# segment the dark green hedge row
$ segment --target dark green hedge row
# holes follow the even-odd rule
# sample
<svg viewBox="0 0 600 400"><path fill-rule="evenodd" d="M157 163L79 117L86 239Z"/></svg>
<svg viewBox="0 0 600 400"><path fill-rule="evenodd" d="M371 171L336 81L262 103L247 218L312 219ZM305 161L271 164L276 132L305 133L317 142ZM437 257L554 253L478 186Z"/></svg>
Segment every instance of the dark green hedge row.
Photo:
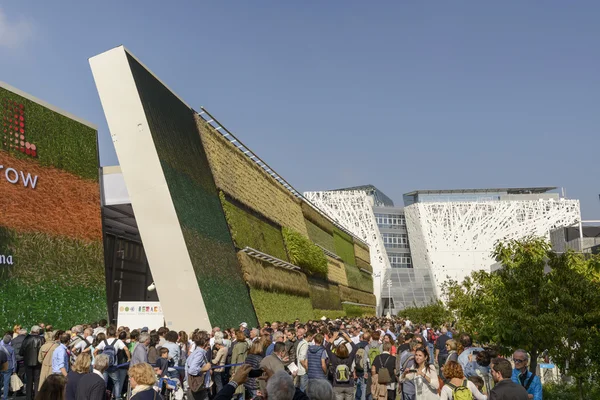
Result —
<svg viewBox="0 0 600 400"><path fill-rule="evenodd" d="M335 249L335 253L346 263L355 266L356 264L355 260L354 247L353 241L352 237L347 234L336 227L334 229L333 236Z"/></svg>
<svg viewBox="0 0 600 400"><path fill-rule="evenodd" d="M299 233L289 228L283 227L282 231L289 258L291 263L301 267L306 274L326 278L328 269L327 259L322 250L308 239Z"/></svg>
<svg viewBox="0 0 600 400"><path fill-rule="evenodd" d="M52 325L56 328L66 330L77 324L88 323L107 318L107 308L105 286L104 284L91 287L81 287L77 280L79 275L68 278L55 278L50 275L45 280L34 282L22 279L11 279L0 283L0 328L1 332L10 331L15 324L20 324L28 329L32 326L41 322Z"/></svg>
<svg viewBox="0 0 600 400"><path fill-rule="evenodd" d="M199 134L193 111L133 58L128 56L129 62L163 171L183 234L194 270L211 323L216 326L237 326L242 320L254 326L257 321L239 263L218 193ZM224 303L236 306L228 307L228 312L223 312Z"/></svg>
<svg viewBox="0 0 600 400"><path fill-rule="evenodd" d="M355 289L363 291L373 293L373 279L371 275L360 271L357 267L345 264L347 279L348 277L348 286Z"/></svg>
<svg viewBox="0 0 600 400"><path fill-rule="evenodd" d="M246 247L250 247L285 261L289 261L285 248L281 231L278 227L261 219L256 215L243 209L232 201L226 198L222 191L219 193L225 214L235 245L238 249L243 249Z"/></svg>
<svg viewBox="0 0 600 400"><path fill-rule="evenodd" d="M307 230L309 237L313 242L334 253L335 253L335 248L333 236L322 229L307 219L305 219Z"/></svg>
<svg viewBox="0 0 600 400"><path fill-rule="evenodd" d="M14 101L24 106L25 141L37 145L37 159L40 165L47 166L52 166L90 180L99 181L99 166L97 150L97 134L96 130L53 111L39 104L24 98L3 88L0 88L0 107L3 112L7 100ZM19 158L31 159L31 157L19 151L13 151L12 154ZM0 141L0 149L4 149L4 141ZM0 133L4 134L3 129Z"/></svg>
<svg viewBox="0 0 600 400"><path fill-rule="evenodd" d="M347 317L352 318L359 317L374 316L377 310L373 307L366 307L348 304L343 304L343 308L345 312Z"/></svg>
<svg viewBox="0 0 600 400"><path fill-rule="evenodd" d="M251 288L250 295L259 321L261 325L267 321L271 322L276 321L293 322L297 317L301 321L307 321L314 318L314 313L310 298L281 293L269 292L263 290Z"/></svg>
<svg viewBox="0 0 600 400"><path fill-rule="evenodd" d="M336 310L341 309L341 303L339 291L337 285L333 285L326 282L310 279L309 284L310 296L313 308L318 309L323 309Z"/></svg>

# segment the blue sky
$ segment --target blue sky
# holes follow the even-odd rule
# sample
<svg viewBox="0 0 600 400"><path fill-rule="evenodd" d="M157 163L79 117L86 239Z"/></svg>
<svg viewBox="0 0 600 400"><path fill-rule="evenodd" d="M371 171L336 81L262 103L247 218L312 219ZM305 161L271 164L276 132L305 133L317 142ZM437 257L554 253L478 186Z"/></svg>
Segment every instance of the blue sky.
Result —
<svg viewBox="0 0 600 400"><path fill-rule="evenodd" d="M600 218L598 166L600 114L600 2L453 1L449 2L385 1L100 1L41 1L0 2L0 79L98 125L101 139L101 161L104 166L117 163L87 58L123 43L191 106L204 106L301 192L373 183L401 205L403 192L418 189L544 186L565 186L568 197L581 199L584 219Z"/></svg>

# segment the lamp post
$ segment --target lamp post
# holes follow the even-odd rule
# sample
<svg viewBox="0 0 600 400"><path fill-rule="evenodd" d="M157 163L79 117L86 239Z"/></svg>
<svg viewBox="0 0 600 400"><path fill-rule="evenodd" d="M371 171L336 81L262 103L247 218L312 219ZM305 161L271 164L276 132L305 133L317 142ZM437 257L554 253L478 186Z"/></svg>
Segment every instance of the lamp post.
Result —
<svg viewBox="0 0 600 400"><path fill-rule="evenodd" d="M374 278L379 278L380 284L379 290L380 290L379 294L381 295L382 285L381 279L382 277L382 273L380 272L376 272L378 273L373 273L372 276ZM382 314L380 315L383 315L383 310L382 308Z"/></svg>
<svg viewBox="0 0 600 400"><path fill-rule="evenodd" d="M391 294L392 280L390 279L387 280L388 294L388 312L387 317L390 318L391 318Z"/></svg>

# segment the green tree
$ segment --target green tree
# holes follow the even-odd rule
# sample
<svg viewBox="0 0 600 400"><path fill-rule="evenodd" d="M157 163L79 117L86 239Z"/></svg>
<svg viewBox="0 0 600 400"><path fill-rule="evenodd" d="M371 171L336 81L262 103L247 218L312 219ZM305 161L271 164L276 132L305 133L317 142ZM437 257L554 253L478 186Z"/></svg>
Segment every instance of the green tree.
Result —
<svg viewBox="0 0 600 400"><path fill-rule="evenodd" d="M438 300L436 302L420 307L415 306L406 308L398 313L398 316L408 319L415 323L430 323L434 326L439 326L446 322L450 322L453 318L452 314L448 308L444 304L444 303Z"/></svg>
<svg viewBox="0 0 600 400"><path fill-rule="evenodd" d="M553 347L549 348L549 353L560 368L575 379L580 399L586 398L584 392L584 384L590 380L597 382L600 375L600 361L597 357L600 353L600 332L597 328L600 324L600 281L598 277L598 270L599 260L597 256L585 257L570 251L563 254L550 253L548 264L551 269L549 276L554 297L550 304L550 309L554 316L555 328L553 334L560 341Z"/></svg>

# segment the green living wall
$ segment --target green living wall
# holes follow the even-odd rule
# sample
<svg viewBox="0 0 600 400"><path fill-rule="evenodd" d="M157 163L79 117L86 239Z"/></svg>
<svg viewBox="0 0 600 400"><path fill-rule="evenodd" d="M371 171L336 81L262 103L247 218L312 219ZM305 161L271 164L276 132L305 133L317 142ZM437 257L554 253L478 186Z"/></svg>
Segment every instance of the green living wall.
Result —
<svg viewBox="0 0 600 400"><path fill-rule="evenodd" d="M278 227L273 224L266 221L250 211L245 209L234 201L227 198L221 191L220 196L232 237L237 248L242 250L246 247L250 247L285 261L289 261L285 248L281 231Z"/></svg>
<svg viewBox="0 0 600 400"><path fill-rule="evenodd" d="M299 233L291 229L284 227L282 230L285 244L291 263L300 267L306 274L326 278L328 270L328 264L327 259L322 250L308 239Z"/></svg>
<svg viewBox="0 0 600 400"><path fill-rule="evenodd" d="M313 308L324 310L341 310L341 303L339 291L337 285L330 284L324 281L313 279L309 279L309 284L310 296Z"/></svg>
<svg viewBox="0 0 600 400"><path fill-rule="evenodd" d="M250 294L261 326L265 322L279 321L292 322L297 318L303 321L307 321L315 317L310 298L287 294L283 293L271 292L259 289L250 288Z"/></svg>
<svg viewBox="0 0 600 400"><path fill-rule="evenodd" d="M129 62L161 164L190 256L211 324L215 326L237 326L241 320L255 326L257 320L242 273L215 183L203 148L193 112L168 89L132 57L128 55ZM235 307L228 307L227 312L223 312L224 300Z"/></svg>
<svg viewBox="0 0 600 400"><path fill-rule="evenodd" d="M373 293L373 279L371 274L365 273L359 270L357 267L345 264L346 272L348 280L348 286L355 289L363 291Z"/></svg>
<svg viewBox="0 0 600 400"><path fill-rule="evenodd" d="M307 219L305 219L307 230L309 237L313 242L334 253L335 253L335 248L333 236L329 233L325 231L318 226Z"/></svg>
<svg viewBox="0 0 600 400"><path fill-rule="evenodd" d="M333 232L333 236L335 249L336 254L346 263L350 265L354 266L356 265L355 258L354 246L352 237L346 233L342 231L336 227Z"/></svg>
<svg viewBox="0 0 600 400"><path fill-rule="evenodd" d="M94 128L60 113L9 88L0 87L0 165L4 166L0 184L0 331L10 330L17 324L28 327L41 322L66 330L78 323L88 323L107 317L106 287L103 256L99 177L97 150L97 133ZM18 172L19 181L14 184L5 179L4 173L10 168ZM23 176L29 176L36 184L24 185Z"/></svg>

